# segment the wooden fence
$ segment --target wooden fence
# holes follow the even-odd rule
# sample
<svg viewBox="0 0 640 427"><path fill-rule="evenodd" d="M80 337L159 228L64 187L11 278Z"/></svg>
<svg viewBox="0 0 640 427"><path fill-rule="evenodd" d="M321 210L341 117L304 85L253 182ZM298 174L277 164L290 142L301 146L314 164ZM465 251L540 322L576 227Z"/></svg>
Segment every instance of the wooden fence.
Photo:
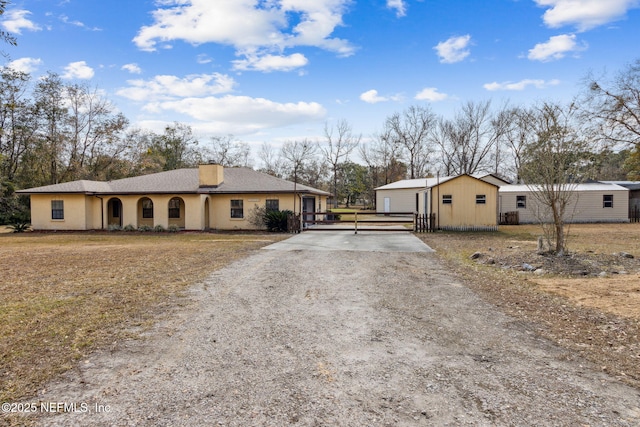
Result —
<svg viewBox="0 0 640 427"><path fill-rule="evenodd" d="M629 211L629 218L630 222L635 223L639 223L640 221L640 207L636 206L635 207L631 207Z"/></svg>
<svg viewBox="0 0 640 427"><path fill-rule="evenodd" d="M396 231L406 229L407 231L426 232L435 230L435 219L422 218L414 212L398 212L386 214L385 213L360 211L361 212L304 212L302 215L304 219L303 224L303 229L312 229L318 231L329 231L338 229L349 230L353 230L356 234L360 231ZM431 218L436 218L434 213Z"/></svg>
<svg viewBox="0 0 640 427"><path fill-rule="evenodd" d="M414 216L414 232L436 232L436 215L437 214L433 213L429 215L425 214L419 214L415 213Z"/></svg>
<svg viewBox="0 0 640 427"><path fill-rule="evenodd" d="M287 232L292 233L299 233L300 231L301 223L300 218L300 214L295 214L291 213L287 215Z"/></svg>
<svg viewBox="0 0 640 427"><path fill-rule="evenodd" d="M510 212L500 213L500 219L499 224L502 225L519 225L519 212L517 211L512 211Z"/></svg>

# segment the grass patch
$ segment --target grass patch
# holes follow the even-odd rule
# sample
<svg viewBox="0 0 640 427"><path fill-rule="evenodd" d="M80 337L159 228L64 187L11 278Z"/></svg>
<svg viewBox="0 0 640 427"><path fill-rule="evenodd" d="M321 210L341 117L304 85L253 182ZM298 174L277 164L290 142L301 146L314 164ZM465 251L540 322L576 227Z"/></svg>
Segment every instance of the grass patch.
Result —
<svg viewBox="0 0 640 427"><path fill-rule="evenodd" d="M135 335L136 330L144 330L176 304L187 303L181 297L188 286L202 280L213 271L271 242L283 239L285 235L218 234L196 233L172 234L106 233L29 233L29 234L0 234L0 264L3 270L0 293L0 402L13 402L36 393L41 386L57 375L71 368L78 360L97 348L108 346Z"/></svg>

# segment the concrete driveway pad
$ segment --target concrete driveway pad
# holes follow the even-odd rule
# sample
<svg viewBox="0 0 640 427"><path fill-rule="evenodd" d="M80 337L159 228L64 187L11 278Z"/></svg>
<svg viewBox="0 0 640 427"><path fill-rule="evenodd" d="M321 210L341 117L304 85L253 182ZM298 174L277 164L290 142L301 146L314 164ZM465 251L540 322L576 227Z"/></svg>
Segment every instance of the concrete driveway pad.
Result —
<svg viewBox="0 0 640 427"><path fill-rule="evenodd" d="M306 231L290 238L265 247L263 249L290 251L298 250L315 251L352 251L375 252L435 252L431 248L411 233L402 231L359 231L357 235L352 231Z"/></svg>

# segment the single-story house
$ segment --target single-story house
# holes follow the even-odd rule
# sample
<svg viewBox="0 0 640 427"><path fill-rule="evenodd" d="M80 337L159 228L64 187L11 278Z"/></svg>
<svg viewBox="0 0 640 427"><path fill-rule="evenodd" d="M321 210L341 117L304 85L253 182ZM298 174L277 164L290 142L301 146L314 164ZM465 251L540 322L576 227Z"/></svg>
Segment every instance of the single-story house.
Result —
<svg viewBox="0 0 640 427"><path fill-rule="evenodd" d="M435 214L435 226L440 229L461 230L496 230L498 223L498 185L474 176L464 174L459 176L415 179L400 181L376 188L377 212L386 214L401 213L416 213L428 215Z"/></svg>
<svg viewBox="0 0 640 427"><path fill-rule="evenodd" d="M257 228L249 220L253 209L260 206L277 210L294 210L298 212L320 212L325 209L328 192L278 178L247 168L225 168L219 165L209 164L197 168L181 169L104 182L82 180L22 190L17 193L31 195L31 226L37 230L82 230L105 229L111 226L162 226L166 228L173 226L188 230L228 230Z"/></svg>
<svg viewBox="0 0 640 427"><path fill-rule="evenodd" d="M571 202L566 211L565 221L572 223L629 222L629 189L611 183L596 182L571 185L567 188L574 194ZM544 212L543 208L538 204L534 194L534 186L520 185L507 185L499 187L499 209L501 214L509 212L518 212L519 222L523 224L539 222L537 212Z"/></svg>

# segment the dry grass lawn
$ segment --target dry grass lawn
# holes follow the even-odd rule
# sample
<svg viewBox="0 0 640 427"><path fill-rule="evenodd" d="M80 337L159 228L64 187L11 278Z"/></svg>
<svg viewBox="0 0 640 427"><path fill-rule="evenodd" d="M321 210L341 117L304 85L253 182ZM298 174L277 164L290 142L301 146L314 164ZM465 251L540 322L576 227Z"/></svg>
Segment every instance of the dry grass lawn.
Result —
<svg viewBox="0 0 640 427"><path fill-rule="evenodd" d="M201 280L214 270L267 244L288 236L268 234L249 234L161 233L42 233L4 234L0 235L0 295L0 402L13 402L32 395L50 379L71 367L91 350L110 346L143 330L178 304L188 304L188 299L180 297L187 287ZM610 275L604 278L558 274L536 275L499 267L501 258L511 263L534 262L538 228L534 226L502 227L498 233L430 233L421 235L473 288L511 315L535 324L539 333L567 347L569 356L580 354L599 364L603 369L636 386L640 384L640 224L572 225L569 248L582 262L603 264L628 273ZM485 265L470 260L468 256L477 251L491 254L498 263ZM631 260L610 257L623 250L637 257ZM610 259L620 260L621 266L611 265Z"/></svg>
<svg viewBox="0 0 640 427"><path fill-rule="evenodd" d="M570 256L559 260L552 256L543 257L536 254L536 241L541 232L538 226L501 226L497 233L430 233L421 235L422 239L436 250L463 278L474 289L486 298L515 317L532 324L539 334L560 344L568 350L567 357L571 358L580 355L594 362L604 370L640 388L640 224L581 224L570 226L569 244ZM532 265L543 264L547 273L540 276L530 272L518 271L517 266L525 262ZM606 278L595 274L579 275L571 274L574 268L606 272ZM469 257L476 252L484 254L479 260L473 261ZM634 255L633 259L620 257L620 251Z"/></svg>
<svg viewBox="0 0 640 427"><path fill-rule="evenodd" d="M35 393L44 383L56 375L71 368L81 357L96 348L109 346L142 330L177 304L189 303L186 298L180 298L186 287L201 280L213 271L254 250L287 236L268 234L245 234L239 235L195 233L174 234L168 233L24 233L26 234L0 234L0 263L2 269L0 283L0 402L12 402Z"/></svg>

